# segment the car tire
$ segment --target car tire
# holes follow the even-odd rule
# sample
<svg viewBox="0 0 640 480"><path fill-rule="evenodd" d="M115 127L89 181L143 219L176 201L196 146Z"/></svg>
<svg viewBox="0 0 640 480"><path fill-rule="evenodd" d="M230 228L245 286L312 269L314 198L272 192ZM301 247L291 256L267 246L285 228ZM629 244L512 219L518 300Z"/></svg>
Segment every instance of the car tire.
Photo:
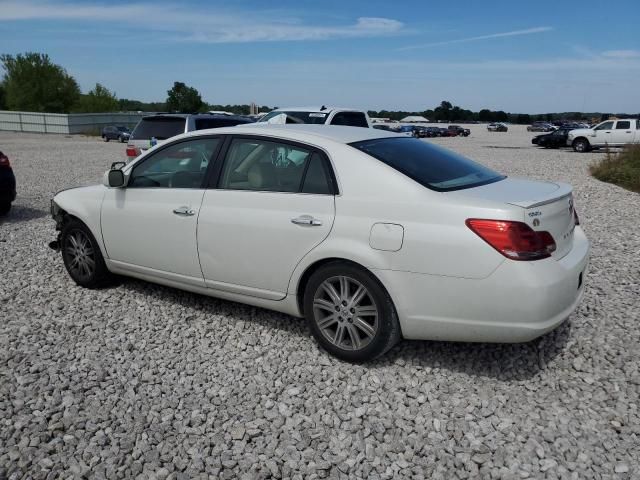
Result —
<svg viewBox="0 0 640 480"><path fill-rule="evenodd" d="M99 246L88 227L78 220L72 219L65 223L62 229L60 245L64 264L67 271L77 285L91 289L102 287L110 283L113 279L113 275L107 268Z"/></svg>
<svg viewBox="0 0 640 480"><path fill-rule="evenodd" d="M109 142L109 140L108 136L103 136L103 141L105 142Z"/></svg>
<svg viewBox="0 0 640 480"><path fill-rule="evenodd" d="M588 140L580 138L575 140L572 145L574 151L580 153L584 153L589 151L590 149L590 145L588 141Z"/></svg>
<svg viewBox="0 0 640 480"><path fill-rule="evenodd" d="M383 355L401 339L401 331L395 308L389 295L379 281L365 269L346 262L331 262L321 267L311 275L306 285L303 302L305 315L311 331L318 343L331 354L343 360L351 362L361 362L371 360Z"/></svg>
<svg viewBox="0 0 640 480"><path fill-rule="evenodd" d="M119 136L118 139L120 143L124 143L124 138L123 136Z"/></svg>
<svg viewBox="0 0 640 480"><path fill-rule="evenodd" d="M11 206L11 202L0 202L0 216L4 216L6 215L10 212Z"/></svg>

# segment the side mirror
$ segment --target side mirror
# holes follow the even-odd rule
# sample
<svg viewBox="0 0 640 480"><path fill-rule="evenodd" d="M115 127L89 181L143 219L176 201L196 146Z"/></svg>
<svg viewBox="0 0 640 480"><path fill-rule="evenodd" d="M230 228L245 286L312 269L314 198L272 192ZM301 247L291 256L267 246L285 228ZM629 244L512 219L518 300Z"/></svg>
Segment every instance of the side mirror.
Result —
<svg viewBox="0 0 640 480"><path fill-rule="evenodd" d="M125 183L125 179L124 174L121 170L117 169L115 170L110 170L108 173L108 186L112 188L118 188L123 187Z"/></svg>

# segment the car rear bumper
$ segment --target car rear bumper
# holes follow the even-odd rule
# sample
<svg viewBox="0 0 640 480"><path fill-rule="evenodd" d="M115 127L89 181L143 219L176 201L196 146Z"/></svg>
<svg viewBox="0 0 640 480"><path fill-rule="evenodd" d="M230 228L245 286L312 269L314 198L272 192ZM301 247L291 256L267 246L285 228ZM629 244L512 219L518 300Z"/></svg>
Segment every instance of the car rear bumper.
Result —
<svg viewBox="0 0 640 480"><path fill-rule="evenodd" d="M486 279L468 279L383 270L375 271L392 296L398 313L404 338L412 339L481 342L498 342L513 343L529 341L552 330L565 321L578 305L583 295L589 252L589 242L580 227L575 228L573 249L559 261L552 258L528 262L506 260Z"/></svg>

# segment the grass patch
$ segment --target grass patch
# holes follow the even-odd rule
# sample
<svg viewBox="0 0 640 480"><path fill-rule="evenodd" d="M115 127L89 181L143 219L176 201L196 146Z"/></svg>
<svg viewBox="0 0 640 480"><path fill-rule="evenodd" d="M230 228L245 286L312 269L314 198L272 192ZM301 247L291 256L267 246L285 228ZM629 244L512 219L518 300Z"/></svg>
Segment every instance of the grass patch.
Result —
<svg viewBox="0 0 640 480"><path fill-rule="evenodd" d="M615 184L632 191L640 192L640 145L632 145L624 148L620 153L614 153L607 151L604 158L590 166L590 172L596 178L602 181Z"/></svg>

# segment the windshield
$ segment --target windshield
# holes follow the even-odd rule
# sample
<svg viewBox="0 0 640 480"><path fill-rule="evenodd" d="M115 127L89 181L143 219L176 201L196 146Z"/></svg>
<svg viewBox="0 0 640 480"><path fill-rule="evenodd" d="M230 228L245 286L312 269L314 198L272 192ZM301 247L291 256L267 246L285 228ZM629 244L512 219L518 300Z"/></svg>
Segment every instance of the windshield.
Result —
<svg viewBox="0 0 640 480"><path fill-rule="evenodd" d="M444 148L414 138L399 138L395 137L362 141L349 144L353 147L381 161L426 187L438 191L449 191L469 188L499 181L506 177L467 158Z"/></svg>
<svg viewBox="0 0 640 480"><path fill-rule="evenodd" d="M324 124L328 115L328 113L303 111L273 111L261 118L259 122L285 123L290 124ZM278 118L277 117L282 116L282 119Z"/></svg>
<svg viewBox="0 0 640 480"><path fill-rule="evenodd" d="M148 117L141 119L131 135L131 139L150 139L154 137L159 140L164 140L174 136L185 132L186 119L182 117L162 117Z"/></svg>
<svg viewBox="0 0 640 480"><path fill-rule="evenodd" d="M129 129L128 128L123 126L119 126L118 128L117 126L117 130L121 132L129 132Z"/></svg>

